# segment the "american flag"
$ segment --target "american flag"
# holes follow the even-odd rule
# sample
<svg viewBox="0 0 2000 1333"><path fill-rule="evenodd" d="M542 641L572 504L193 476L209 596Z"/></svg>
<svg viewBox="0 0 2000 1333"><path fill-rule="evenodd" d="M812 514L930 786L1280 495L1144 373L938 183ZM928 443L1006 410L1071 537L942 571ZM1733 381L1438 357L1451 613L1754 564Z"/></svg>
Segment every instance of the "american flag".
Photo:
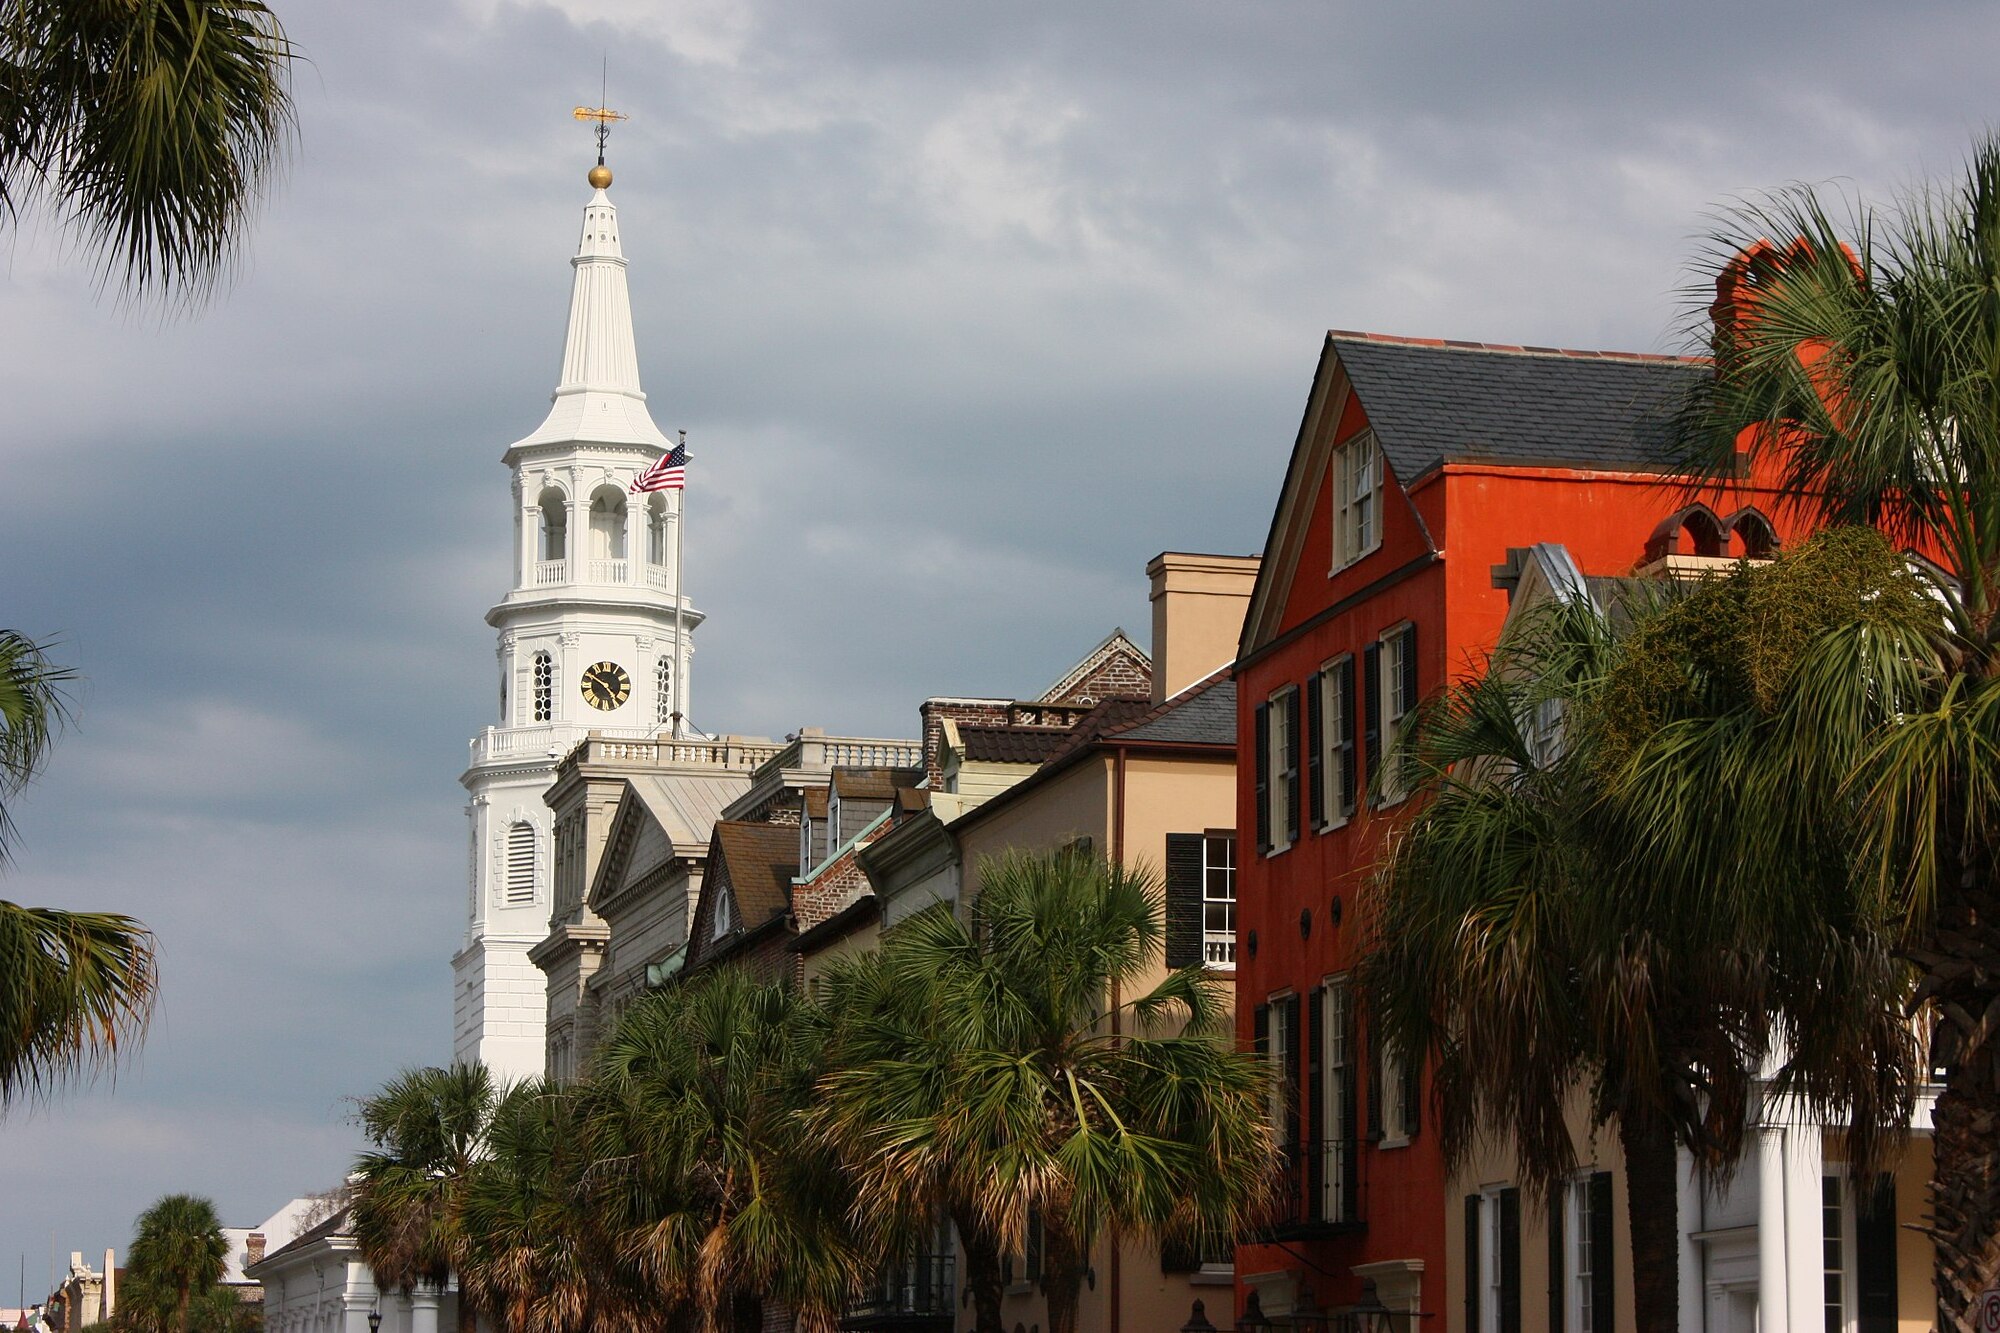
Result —
<svg viewBox="0 0 2000 1333"><path fill-rule="evenodd" d="M684 440L632 483L630 493L637 493L684 489L686 484L686 469L689 458Z"/></svg>

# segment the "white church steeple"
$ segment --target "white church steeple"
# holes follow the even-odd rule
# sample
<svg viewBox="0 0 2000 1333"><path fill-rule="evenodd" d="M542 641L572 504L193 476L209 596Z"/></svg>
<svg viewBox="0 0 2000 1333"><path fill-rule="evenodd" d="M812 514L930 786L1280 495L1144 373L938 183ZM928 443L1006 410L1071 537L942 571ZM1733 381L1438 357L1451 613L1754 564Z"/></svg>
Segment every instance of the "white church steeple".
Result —
<svg viewBox="0 0 2000 1333"><path fill-rule="evenodd" d="M692 632L703 619L683 595L677 616L672 591L680 588L677 533L684 491L633 496L630 484L672 446L649 413L640 381L624 255L601 142L573 266L573 286L561 371L549 411L537 430L508 447L503 460L513 473L515 555L512 588L485 618L498 633L499 718L471 741L471 764L461 778L471 797L472 848L466 934L455 959L455 1059L484 1062L508 1078L538 1074L544 1069L545 979L527 956L549 926L554 860L550 813L542 799L560 758L591 729L615 737L652 737L688 710Z"/></svg>

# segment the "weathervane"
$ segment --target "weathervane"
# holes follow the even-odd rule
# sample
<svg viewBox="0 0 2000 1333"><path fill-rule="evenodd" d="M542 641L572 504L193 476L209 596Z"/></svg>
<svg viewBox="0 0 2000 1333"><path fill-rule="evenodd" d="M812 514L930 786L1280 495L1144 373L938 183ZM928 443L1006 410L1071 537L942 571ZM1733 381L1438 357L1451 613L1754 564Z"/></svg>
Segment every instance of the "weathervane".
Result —
<svg viewBox="0 0 2000 1333"><path fill-rule="evenodd" d="M572 115L578 121L595 122L594 133L597 150L596 165L589 174L589 181L595 188L604 189L611 183L611 173L605 162L605 146L613 123L630 119L627 115L611 110L604 104L606 88L601 88L600 103L597 107L577 106Z"/></svg>

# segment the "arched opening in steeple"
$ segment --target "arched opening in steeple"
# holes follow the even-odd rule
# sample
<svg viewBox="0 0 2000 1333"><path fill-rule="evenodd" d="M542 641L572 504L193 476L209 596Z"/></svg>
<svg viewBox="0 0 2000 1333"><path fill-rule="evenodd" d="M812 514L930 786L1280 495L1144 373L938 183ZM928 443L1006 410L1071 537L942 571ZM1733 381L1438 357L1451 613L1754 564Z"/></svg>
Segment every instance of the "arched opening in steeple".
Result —
<svg viewBox="0 0 2000 1333"><path fill-rule="evenodd" d="M657 586L664 587L664 572L668 563L670 533L667 500L663 494L655 493L649 497L646 508L647 520L647 558L650 580Z"/></svg>
<svg viewBox="0 0 2000 1333"><path fill-rule="evenodd" d="M594 579L622 579L622 569L615 570L609 567L611 563L624 561L626 557L626 501L624 493L615 487L605 484L592 493L589 517L591 540L590 557L598 566L591 571Z"/></svg>
<svg viewBox="0 0 2000 1333"><path fill-rule="evenodd" d="M539 559L544 562L561 561L567 559L567 497L555 486L543 488L538 500L540 515L540 534Z"/></svg>
<svg viewBox="0 0 2000 1333"><path fill-rule="evenodd" d="M672 663L670 658L663 656L656 663L656 723L661 726L670 725L674 711Z"/></svg>

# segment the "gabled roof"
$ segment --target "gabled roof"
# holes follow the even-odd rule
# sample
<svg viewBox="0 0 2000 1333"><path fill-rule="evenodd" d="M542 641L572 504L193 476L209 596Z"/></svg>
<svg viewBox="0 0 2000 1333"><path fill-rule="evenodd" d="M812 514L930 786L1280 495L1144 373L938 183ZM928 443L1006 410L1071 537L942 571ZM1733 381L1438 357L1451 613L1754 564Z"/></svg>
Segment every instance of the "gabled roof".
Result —
<svg viewBox="0 0 2000 1333"><path fill-rule="evenodd" d="M1706 362L1686 358L1410 339L1337 331L1328 336L1393 471L1406 486L1445 461L1472 461L1529 466L1564 466L1616 471L1662 471L1671 467L1674 417L1710 371Z"/></svg>
<svg viewBox="0 0 2000 1333"><path fill-rule="evenodd" d="M1101 642L1037 697L1036 703L1068 703L1072 694L1094 674L1101 670L1114 658L1123 655L1142 665L1150 673L1151 657L1125 634L1122 628L1116 628Z"/></svg>
<svg viewBox="0 0 2000 1333"><path fill-rule="evenodd" d="M746 821L725 821L715 824L715 842L725 867L726 881L734 902L737 918L748 926L757 925L790 909L790 886L799 863L799 831L793 826Z"/></svg>

